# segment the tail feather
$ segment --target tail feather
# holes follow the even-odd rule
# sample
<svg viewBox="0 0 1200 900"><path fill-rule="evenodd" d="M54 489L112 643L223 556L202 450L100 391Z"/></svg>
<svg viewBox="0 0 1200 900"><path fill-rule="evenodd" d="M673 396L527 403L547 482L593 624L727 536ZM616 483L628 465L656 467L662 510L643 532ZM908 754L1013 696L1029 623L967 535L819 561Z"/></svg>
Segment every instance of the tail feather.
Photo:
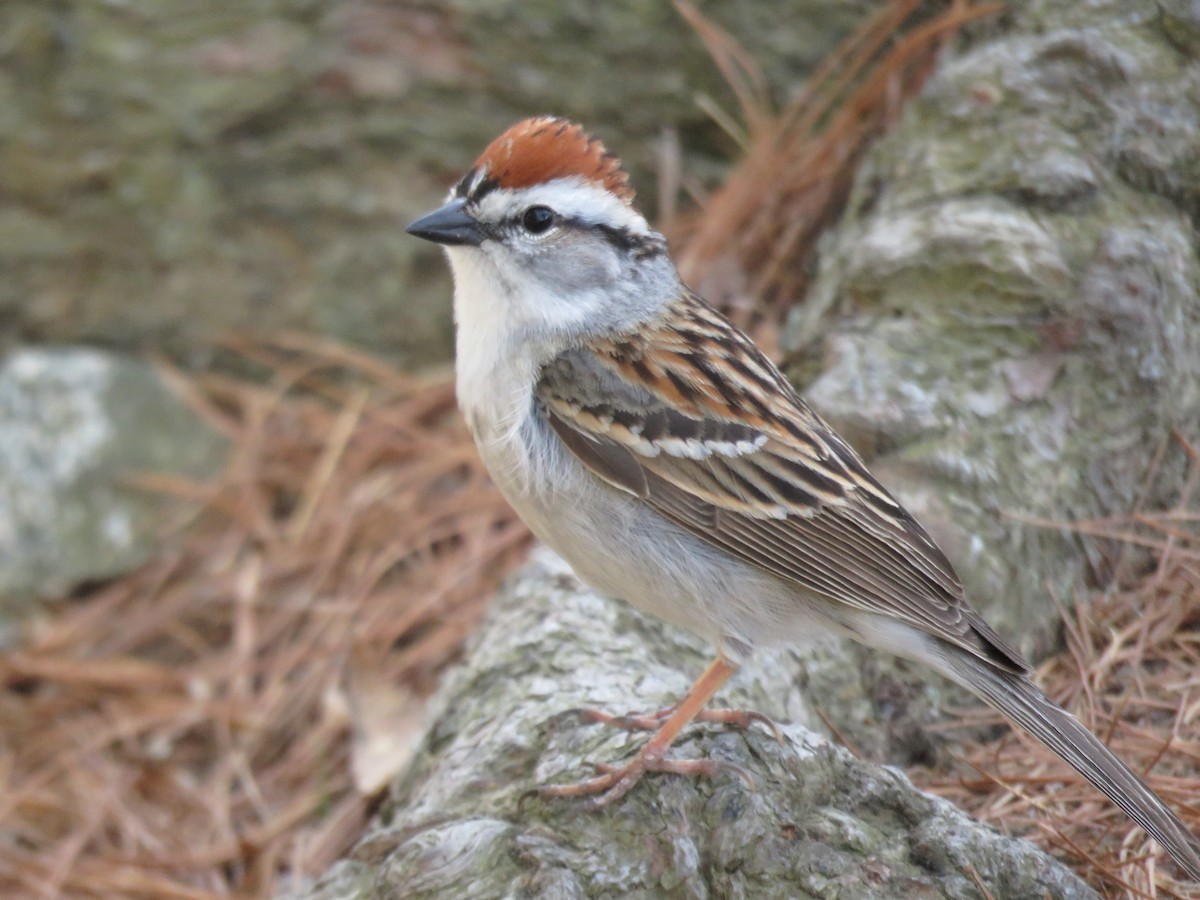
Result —
<svg viewBox="0 0 1200 900"><path fill-rule="evenodd" d="M1200 842L1154 792L1098 739L1069 713L1052 702L1025 676L1001 670L972 654L947 646L942 657L947 665L946 674L1007 716L1064 760L1140 825L1168 852L1193 881L1200 883Z"/></svg>

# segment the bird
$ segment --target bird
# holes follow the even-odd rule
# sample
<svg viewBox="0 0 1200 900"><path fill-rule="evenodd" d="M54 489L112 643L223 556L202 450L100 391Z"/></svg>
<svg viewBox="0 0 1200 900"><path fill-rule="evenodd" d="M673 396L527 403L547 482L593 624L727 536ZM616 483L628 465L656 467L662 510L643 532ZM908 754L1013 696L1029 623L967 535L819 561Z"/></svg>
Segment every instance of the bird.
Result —
<svg viewBox="0 0 1200 900"><path fill-rule="evenodd" d="M921 525L869 471L855 450L823 421L751 339L682 282L664 239L637 209L626 169L601 141L568 119L542 115L515 123L489 144L440 207L409 224L407 233L443 246L453 275L457 403L491 478L526 524L592 587L709 639L716 658L676 706L636 721L657 729L632 760L576 784L542 786L545 798L577 797L598 807L618 800L648 771L712 776L721 767L708 760L672 760L667 748L755 650L835 634L916 661L974 693L1052 750L1144 828L1193 880L1200 882L1200 842L1152 790L1071 714L1051 701L1033 681L1031 665L974 610L950 561Z"/></svg>

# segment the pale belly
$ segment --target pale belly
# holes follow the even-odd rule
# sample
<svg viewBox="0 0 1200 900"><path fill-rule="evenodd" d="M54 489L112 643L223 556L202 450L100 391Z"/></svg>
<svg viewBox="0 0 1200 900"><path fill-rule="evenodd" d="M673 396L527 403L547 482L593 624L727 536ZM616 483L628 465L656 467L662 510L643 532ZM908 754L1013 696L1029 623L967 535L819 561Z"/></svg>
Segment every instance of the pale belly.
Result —
<svg viewBox="0 0 1200 900"><path fill-rule="evenodd" d="M662 619L688 629L712 641L731 661L738 662L755 647L799 642L838 629L801 600L793 587L724 553L654 512L633 496L611 486L587 472L544 423L527 421L522 440L488 441L486 429L477 444L494 481L536 536L563 557L583 580L602 594L619 598ZM528 443L535 442L544 452L528 454Z"/></svg>

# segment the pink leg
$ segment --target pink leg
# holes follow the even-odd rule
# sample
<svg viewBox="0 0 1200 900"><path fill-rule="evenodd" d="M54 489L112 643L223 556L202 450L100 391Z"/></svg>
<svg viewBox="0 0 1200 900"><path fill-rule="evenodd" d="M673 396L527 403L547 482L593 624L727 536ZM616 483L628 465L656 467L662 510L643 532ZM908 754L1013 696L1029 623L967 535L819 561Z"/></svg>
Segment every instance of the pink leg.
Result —
<svg viewBox="0 0 1200 900"><path fill-rule="evenodd" d="M736 669L723 658L718 658L697 681L680 703L653 716L636 716L624 717L584 711L585 719L636 729L657 729L649 741L629 763L621 766L598 766L600 775L575 784L542 787L538 793L545 798L593 796L590 805L597 808L611 804L626 794L646 772L666 772L693 776L700 775L713 777L723 771L733 771L749 782L749 773L734 765L713 760L668 760L664 758L666 751L682 729L702 712L705 705ZM744 727L754 721L770 721L755 714L729 710L716 710L719 715L709 720L724 721Z"/></svg>

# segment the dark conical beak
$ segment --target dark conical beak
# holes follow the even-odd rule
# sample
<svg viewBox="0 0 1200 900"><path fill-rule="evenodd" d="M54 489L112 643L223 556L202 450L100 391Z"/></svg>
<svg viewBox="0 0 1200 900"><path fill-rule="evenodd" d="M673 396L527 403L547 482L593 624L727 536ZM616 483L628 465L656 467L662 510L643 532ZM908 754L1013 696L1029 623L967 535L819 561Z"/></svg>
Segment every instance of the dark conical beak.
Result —
<svg viewBox="0 0 1200 900"><path fill-rule="evenodd" d="M465 211L466 199L458 198L407 225L406 232L426 240L445 245L460 245L479 246L486 237L476 220Z"/></svg>

